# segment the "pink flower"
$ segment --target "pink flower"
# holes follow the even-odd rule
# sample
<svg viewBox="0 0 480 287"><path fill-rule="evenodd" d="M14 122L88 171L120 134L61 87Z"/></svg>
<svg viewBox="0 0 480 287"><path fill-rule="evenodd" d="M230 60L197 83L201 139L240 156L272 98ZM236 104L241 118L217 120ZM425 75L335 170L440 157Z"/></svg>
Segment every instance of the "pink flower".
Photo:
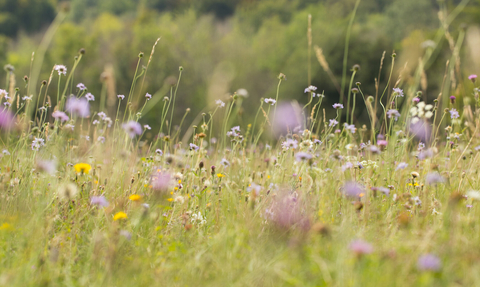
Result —
<svg viewBox="0 0 480 287"><path fill-rule="evenodd" d="M373 251L374 250L372 245L369 243L365 241L358 239L353 241L352 241L349 246L349 249L354 252L358 256L366 254L371 254Z"/></svg>
<svg viewBox="0 0 480 287"><path fill-rule="evenodd" d="M467 78L473 82L475 82L475 81L477 77L477 75L476 74L472 74Z"/></svg>

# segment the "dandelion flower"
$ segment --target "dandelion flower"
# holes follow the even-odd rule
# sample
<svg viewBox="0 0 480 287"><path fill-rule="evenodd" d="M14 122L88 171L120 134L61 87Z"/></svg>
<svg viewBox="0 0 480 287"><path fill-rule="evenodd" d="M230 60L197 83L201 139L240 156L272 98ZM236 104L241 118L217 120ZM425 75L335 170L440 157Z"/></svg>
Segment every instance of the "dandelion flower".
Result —
<svg viewBox="0 0 480 287"><path fill-rule="evenodd" d="M118 212L114 215L113 220L116 221L120 219L126 219L128 218L127 214L121 211L119 212Z"/></svg>
<svg viewBox="0 0 480 287"><path fill-rule="evenodd" d="M91 165L90 165L86 163L77 163L79 164L75 164L73 167L77 173L79 173L88 174L91 169Z"/></svg>
<svg viewBox="0 0 480 287"><path fill-rule="evenodd" d="M137 201L141 200L142 197L140 195L136 194L133 194L129 196L129 200L133 201Z"/></svg>

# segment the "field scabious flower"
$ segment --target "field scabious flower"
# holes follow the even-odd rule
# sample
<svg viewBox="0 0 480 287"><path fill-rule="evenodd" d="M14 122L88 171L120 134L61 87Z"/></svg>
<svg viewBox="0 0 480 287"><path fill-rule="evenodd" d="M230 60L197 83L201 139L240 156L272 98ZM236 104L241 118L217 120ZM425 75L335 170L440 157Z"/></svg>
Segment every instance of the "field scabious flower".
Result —
<svg viewBox="0 0 480 287"><path fill-rule="evenodd" d="M426 179L426 183L429 185L434 185L436 184L445 182L445 178L441 176L438 172L433 172L428 174L427 173Z"/></svg>
<svg viewBox="0 0 480 287"><path fill-rule="evenodd" d="M343 109L344 108L343 104L337 103L336 103L331 106L335 109Z"/></svg>
<svg viewBox="0 0 480 287"><path fill-rule="evenodd" d="M81 91L85 90L88 88L82 83L78 83L76 87Z"/></svg>
<svg viewBox="0 0 480 287"><path fill-rule="evenodd" d="M126 97L123 95L117 95L117 98L121 100L122 100Z"/></svg>
<svg viewBox="0 0 480 287"><path fill-rule="evenodd" d="M74 96L70 96L67 100L65 107L65 110L70 113L79 117L84 118L88 117L90 115L90 111L89 104L87 99L83 97L78 99Z"/></svg>
<svg viewBox="0 0 480 287"><path fill-rule="evenodd" d="M338 125L339 122L335 119L329 119L329 127L333 127L337 125Z"/></svg>
<svg viewBox="0 0 480 287"><path fill-rule="evenodd" d="M62 75L60 74L66 75L67 71L67 70L66 66L62 65L55 65L54 68L58 73L58 75Z"/></svg>
<svg viewBox="0 0 480 287"><path fill-rule="evenodd" d="M304 152L299 152L295 154L295 157L297 161L307 161L311 159L312 159L312 155L308 153Z"/></svg>
<svg viewBox="0 0 480 287"><path fill-rule="evenodd" d="M92 196L90 199L90 203L91 205L95 205L103 207L108 207L109 205L109 203L104 196Z"/></svg>
<svg viewBox="0 0 480 287"><path fill-rule="evenodd" d="M432 254L426 254L419 257L417 263L417 268L421 271L435 271L433 272L440 271L440 270L442 266L441 261L438 257Z"/></svg>
<svg viewBox="0 0 480 287"><path fill-rule="evenodd" d="M75 164L73 167L77 173L79 173L88 174L91 169L91 165L90 165L86 163L77 163L79 164Z"/></svg>
<svg viewBox="0 0 480 287"><path fill-rule="evenodd" d="M475 83L477 76L476 74L472 74L467 78L470 80L474 83Z"/></svg>
<svg viewBox="0 0 480 287"><path fill-rule="evenodd" d="M298 141L293 139L288 139L282 143L282 146L284 150L294 149L298 148Z"/></svg>
<svg viewBox="0 0 480 287"><path fill-rule="evenodd" d="M408 165L408 164L404 162L400 162L400 164L399 162L395 170L398 171L400 169L405 169Z"/></svg>
<svg viewBox="0 0 480 287"><path fill-rule="evenodd" d="M349 249L354 252L357 256L363 256L361 255L371 254L373 251L374 250L372 245L369 243L365 241L358 239L353 241L352 241L349 246Z"/></svg>
<svg viewBox="0 0 480 287"><path fill-rule="evenodd" d="M52 113L52 117L56 119L61 121L62 122L68 121L69 119L69 117L63 112L59 111L55 111Z"/></svg>
<svg viewBox="0 0 480 287"><path fill-rule="evenodd" d="M276 102L277 101L271 98L267 98L263 100L265 101L264 102L273 106L273 104L274 106Z"/></svg>
<svg viewBox="0 0 480 287"><path fill-rule="evenodd" d="M151 99L152 97L152 95L148 93L146 93L145 97L147 100L147 101Z"/></svg>
<svg viewBox="0 0 480 287"><path fill-rule="evenodd" d="M303 131L303 127L304 119L303 121L302 109L298 105L291 103L281 103L276 105L277 110L274 114L271 120L273 128L273 133L277 138L282 135L286 135L293 132L297 128Z"/></svg>
<svg viewBox="0 0 480 287"><path fill-rule="evenodd" d="M45 143L44 139L40 138L36 138L36 136L32 142L31 147L32 150L37 151L41 148L40 147L44 146L45 144Z"/></svg>
<svg viewBox="0 0 480 287"><path fill-rule="evenodd" d="M363 186L356 182L352 181L347 181L342 188L342 191L345 196L351 198L357 199L363 197L365 194L365 190Z"/></svg>
<svg viewBox="0 0 480 287"><path fill-rule="evenodd" d="M36 169L41 172L44 172L50 174L54 174L56 171L56 162L53 160L38 160L36 163Z"/></svg>
<svg viewBox="0 0 480 287"><path fill-rule="evenodd" d="M225 107L225 104L222 100L218 99L219 100L215 100L217 101L215 102L218 107L221 108Z"/></svg>
<svg viewBox="0 0 480 287"><path fill-rule="evenodd" d="M393 96L398 97L404 97L404 94L402 89L398 88L393 88Z"/></svg>
<svg viewBox="0 0 480 287"><path fill-rule="evenodd" d="M451 119L456 119L460 117L459 112L455 109L450 109L449 112L451 116Z"/></svg>
<svg viewBox="0 0 480 287"><path fill-rule="evenodd" d="M399 112L397 112L399 111L395 109L391 109L387 111L387 114L388 118L392 118L392 117L397 121L400 116L401 116Z"/></svg>
<svg viewBox="0 0 480 287"><path fill-rule="evenodd" d="M85 97L87 100L88 101L94 101L95 99L94 95L90 93L87 93L85 96Z"/></svg>
<svg viewBox="0 0 480 287"><path fill-rule="evenodd" d="M141 135L142 133L142 128L140 124L138 122L134 121L129 121L129 122L122 124L122 127L126 132L129 136L130 138L134 138L137 135Z"/></svg>

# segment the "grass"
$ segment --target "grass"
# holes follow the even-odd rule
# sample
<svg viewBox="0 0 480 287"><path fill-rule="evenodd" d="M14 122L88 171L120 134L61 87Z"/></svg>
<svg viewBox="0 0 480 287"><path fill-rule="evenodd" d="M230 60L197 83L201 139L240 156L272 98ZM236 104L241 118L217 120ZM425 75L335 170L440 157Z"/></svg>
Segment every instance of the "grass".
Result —
<svg viewBox="0 0 480 287"><path fill-rule="evenodd" d="M118 98L112 110L99 110L95 102L105 103L106 92L89 104L88 116L81 116L86 92L75 88L73 69L65 77L54 70L48 82L40 84L26 82L25 88L13 89L8 74L4 90L0 90L2 105L0 116L2 156L0 160L0 285L11 286L321 286L480 286L478 243L480 239L477 201L480 197L478 145L479 107L477 83L457 78L467 92L449 103L438 101L416 103L415 87L401 81L389 81L380 99L364 96L359 84L354 92L347 91L353 105L337 111L338 125L330 127L323 110L329 109L314 90L302 95L310 101L301 109L297 103L281 103L281 82L287 78L280 74L274 107L262 101L253 123L233 128L242 100L234 93L224 105L212 104L197 126L173 129L173 112L182 71L161 107L155 107L162 122L156 138L147 138L142 113L148 101L136 86L147 71L138 71L141 53L128 99ZM368 109L369 123L362 127L354 118L355 104L361 95ZM417 263L424 254L434 254L442 263L427 270ZM50 84L59 86L55 108L47 92ZM399 107L399 119L386 117L392 106ZM53 118L53 111L66 111L67 121ZM405 97L395 97L393 87L405 90ZM21 99L33 89L41 91L31 99ZM69 106L70 93L80 99L74 107ZM361 242L367 248L357 249L352 242ZM348 117L357 127L344 126ZM82 65L80 53L73 66ZM454 117L453 109L460 111L459 118Z"/></svg>

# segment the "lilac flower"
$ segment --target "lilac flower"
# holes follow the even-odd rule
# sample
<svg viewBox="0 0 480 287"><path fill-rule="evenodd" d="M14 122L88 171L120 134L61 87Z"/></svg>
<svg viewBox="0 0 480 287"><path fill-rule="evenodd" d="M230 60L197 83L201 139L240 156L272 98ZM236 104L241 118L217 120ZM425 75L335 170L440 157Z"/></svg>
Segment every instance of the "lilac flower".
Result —
<svg viewBox="0 0 480 287"><path fill-rule="evenodd" d="M105 141L105 137L101 136L100 135L97 139L98 142L104 143Z"/></svg>
<svg viewBox="0 0 480 287"><path fill-rule="evenodd" d="M402 89L398 88L393 88L393 96L398 97L404 97L404 94Z"/></svg>
<svg viewBox="0 0 480 287"><path fill-rule="evenodd" d="M297 153L296 153L295 157L297 161L306 161L312 159L312 155L308 153L304 152L299 152Z"/></svg>
<svg viewBox="0 0 480 287"><path fill-rule="evenodd" d="M316 87L312 85L308 86L310 87L305 88L304 93L313 92L317 90L317 87Z"/></svg>
<svg viewBox="0 0 480 287"><path fill-rule="evenodd" d="M193 150L198 151L199 149L200 148L196 145L192 143L190 143L189 146L190 150Z"/></svg>
<svg viewBox="0 0 480 287"><path fill-rule="evenodd" d="M94 101L95 99L94 95L90 93L87 93L85 96L85 98L89 101Z"/></svg>
<svg viewBox="0 0 480 287"><path fill-rule="evenodd" d="M303 130L303 122L304 122L301 108L299 106L292 103L281 103L276 106L278 110L274 114L272 120L271 120L273 128L274 135L278 138L282 135L286 135L293 132L296 127L300 127L300 130Z"/></svg>
<svg viewBox="0 0 480 287"><path fill-rule="evenodd" d="M156 154L162 156L163 155L163 151L160 149L156 149L155 152Z"/></svg>
<svg viewBox="0 0 480 287"><path fill-rule="evenodd" d="M455 109L451 109L449 110L451 117L451 119L455 119L459 118L459 114L457 110Z"/></svg>
<svg viewBox="0 0 480 287"><path fill-rule="evenodd" d="M394 109L390 109L387 113L388 118L390 118L394 117L395 121L397 121L400 116L401 116L399 112L397 111L399 110Z"/></svg>
<svg viewBox="0 0 480 287"><path fill-rule="evenodd" d="M358 183L353 181L347 181L342 188L342 191L346 197L353 198L357 199L365 195L364 187Z"/></svg>
<svg viewBox="0 0 480 287"><path fill-rule="evenodd" d="M8 130L13 127L14 123L14 117L11 111L7 110L2 110L4 111L0 111L0 129L7 130Z"/></svg>
<svg viewBox="0 0 480 287"><path fill-rule="evenodd" d="M90 204L92 205L96 205L102 207L108 207L109 205L109 203L104 196L92 196L90 199Z"/></svg>
<svg viewBox="0 0 480 287"><path fill-rule="evenodd" d="M343 104L337 103L335 103L335 104L331 106L335 109L343 109L344 108Z"/></svg>
<svg viewBox="0 0 480 287"><path fill-rule="evenodd" d="M126 97L123 95L117 95L117 98L121 100L122 100Z"/></svg>
<svg viewBox="0 0 480 287"><path fill-rule="evenodd" d="M145 97L147 100L147 101L151 99L152 97L152 95L148 93L146 93Z"/></svg>
<svg viewBox="0 0 480 287"><path fill-rule="evenodd" d="M81 91L85 90L88 88L82 83L78 83L76 87Z"/></svg>
<svg viewBox="0 0 480 287"><path fill-rule="evenodd" d="M69 119L69 117L63 112L59 111L55 111L52 113L52 117L56 119L61 121L62 122L68 121Z"/></svg>
<svg viewBox="0 0 480 287"><path fill-rule="evenodd" d="M335 119L329 119L329 127L332 127L338 125L339 122Z"/></svg>
<svg viewBox="0 0 480 287"><path fill-rule="evenodd" d="M147 130L151 130L151 127L148 125L144 125L144 129Z"/></svg>
<svg viewBox="0 0 480 287"><path fill-rule="evenodd" d="M441 183L445 182L445 178L441 176L438 172L434 172L427 174L426 179L426 183L429 185L436 185L437 183Z"/></svg>
<svg viewBox="0 0 480 287"><path fill-rule="evenodd" d="M421 271L432 271L434 272L439 271L442 267L441 260L436 256L432 254L426 254L419 257L417 263L417 268Z"/></svg>
<svg viewBox="0 0 480 287"><path fill-rule="evenodd" d="M76 97L72 96L68 98L65 106L65 110L70 113L74 115L76 115L82 118L84 118L88 117L90 113L88 100L87 99L83 97L78 99Z"/></svg>
<svg viewBox="0 0 480 287"><path fill-rule="evenodd" d="M142 129L141 125L137 122L133 121L129 121L129 122L122 124L122 127L127 133L130 137L130 138L134 138L137 135L141 135L142 133Z"/></svg>
<svg viewBox="0 0 480 287"><path fill-rule="evenodd" d="M58 75L62 75L60 74L66 75L67 71L67 70L66 66L62 65L55 65L54 68L58 73Z"/></svg>
<svg viewBox="0 0 480 287"><path fill-rule="evenodd" d="M408 165L408 164L404 162L400 162L397 166L395 170L398 171L400 169L405 169Z"/></svg>
<svg viewBox="0 0 480 287"><path fill-rule="evenodd" d="M273 106L273 104L274 106L276 102L277 101L271 98L267 98L263 100L265 101L264 102Z"/></svg>
<svg viewBox="0 0 480 287"><path fill-rule="evenodd" d="M367 254L371 254L373 251L374 250L372 245L369 243L360 239L359 239L352 241L349 246L349 249L354 252L357 256L359 256Z"/></svg>
<svg viewBox="0 0 480 287"><path fill-rule="evenodd" d="M32 142L31 147L32 150L37 151L41 148L40 147L44 146L45 144L45 143L44 139L40 138L36 138L36 136Z"/></svg>
<svg viewBox="0 0 480 287"><path fill-rule="evenodd" d="M282 147L286 150L290 149L294 149L298 148L298 141L293 139L288 139L282 143Z"/></svg>
<svg viewBox="0 0 480 287"><path fill-rule="evenodd" d="M477 76L476 74L472 74L467 78L470 80L475 83Z"/></svg>
<svg viewBox="0 0 480 287"><path fill-rule="evenodd" d="M349 125L346 123L345 122L344 127L347 131L349 131L353 134L354 134L356 130L355 125L351 124L353 125Z"/></svg>
<svg viewBox="0 0 480 287"><path fill-rule="evenodd" d="M217 102L215 102L217 106L221 108L225 107L225 103L219 99L217 100L215 101Z"/></svg>

